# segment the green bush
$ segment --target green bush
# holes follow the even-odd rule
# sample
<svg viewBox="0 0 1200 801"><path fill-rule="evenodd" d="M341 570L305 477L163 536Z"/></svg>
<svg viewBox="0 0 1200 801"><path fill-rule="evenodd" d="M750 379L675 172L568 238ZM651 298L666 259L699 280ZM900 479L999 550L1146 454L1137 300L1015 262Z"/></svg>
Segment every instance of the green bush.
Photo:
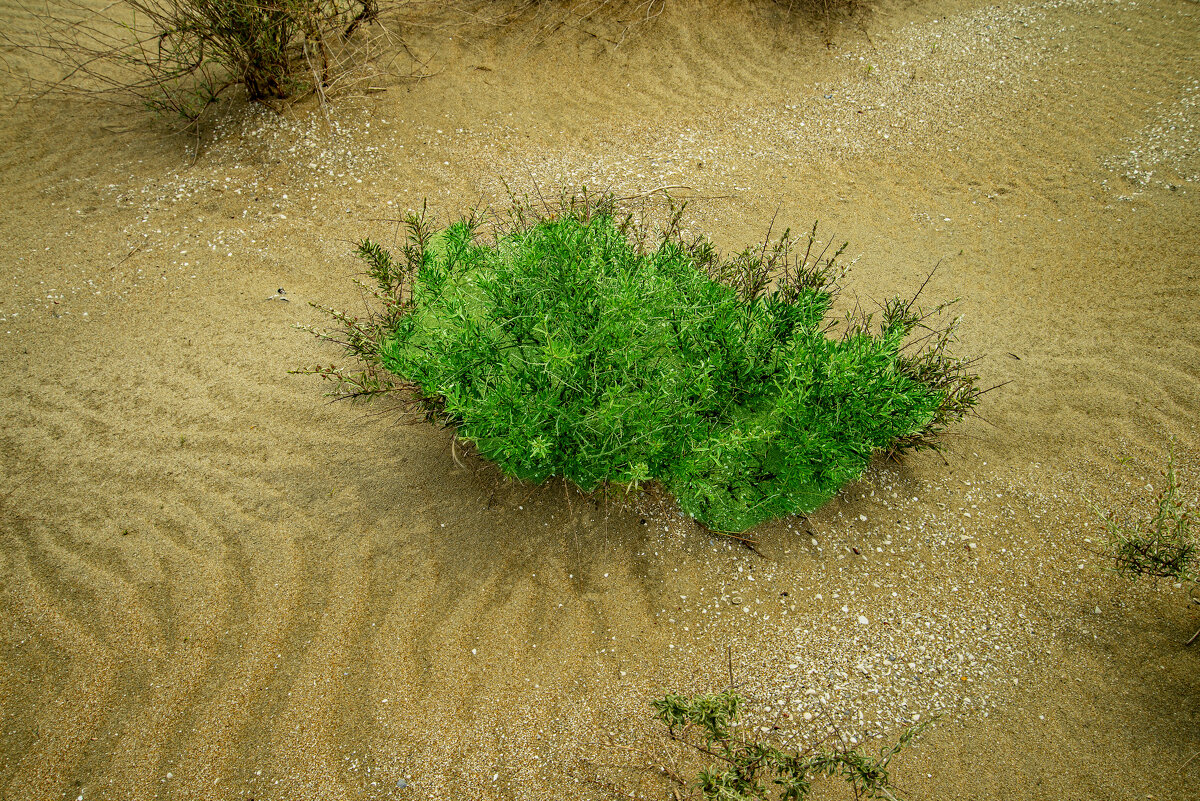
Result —
<svg viewBox="0 0 1200 801"><path fill-rule="evenodd" d="M358 345L347 345L372 367L362 378L380 385L382 371L389 372L506 473L534 483L562 475L587 492L604 483L662 482L696 520L719 531L741 532L768 518L812 512L863 472L874 452L931 447L937 434L972 407L979 393L965 363L945 354L952 326L932 332L922 347L907 351L903 344L926 318L909 300L884 304L877 331L868 316L850 317L840 336L831 336L827 320L834 298L838 255L813 255L815 227L798 257L790 235L722 260L706 239L685 240L678 218L653 242L620 217L610 199L594 203L569 203L561 213L543 219L519 213L515 224L489 241L480 240L478 220L467 218L434 234L421 217L409 219L410 239L402 265L373 242L359 248L385 300L385 312L369 324L351 320ZM346 377L331 369L319 371L344 383ZM368 387L350 382L351 395Z"/></svg>

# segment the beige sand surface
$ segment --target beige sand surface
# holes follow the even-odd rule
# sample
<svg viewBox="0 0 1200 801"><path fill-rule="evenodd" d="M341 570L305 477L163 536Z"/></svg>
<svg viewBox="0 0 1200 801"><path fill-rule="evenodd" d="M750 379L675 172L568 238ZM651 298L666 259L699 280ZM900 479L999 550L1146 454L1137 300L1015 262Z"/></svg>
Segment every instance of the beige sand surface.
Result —
<svg viewBox="0 0 1200 801"><path fill-rule="evenodd" d="M551 7L501 27L447 26L399 29L433 77L283 116L236 107L222 113L193 164L192 144L126 111L62 100L4 108L0 140L0 799L211 799L609 798L614 787L643 798L669 798L673 786L644 765L665 756L648 701L666 691L715 691L727 683L727 653L758 720L830 715L871 743L907 722L943 716L896 765L896 778L914 799L1188 799L1200 796L1200 653L1180 646L1200 623L1182 588L1127 583L1101 569L1098 528L1085 500L1123 509L1157 483L1173 435L1184 485L1200 489L1200 5L1186 0L1056 0L1026 4L937 0L884 4L832 24L788 17L770 3L683 2L631 31L603 16L581 23ZM504 198L504 180L519 189L587 184L629 194L680 184L694 225L728 249L760 239L771 217L851 240L850 291L865 299L912 291L938 261L929 297L962 297L962 351L980 354L984 381L999 384L945 452L876 468L808 522L780 521L754 531L762 556L700 531L651 494L606 506L562 488L513 486L478 462L455 465L447 432L405 423L395 406L326 405L317 382L286 370L339 357L291 326L321 321L307 301L354 306L352 242L367 235L390 242L396 217L425 198L441 218ZM2 0L5 25L28 24L17 4Z"/></svg>

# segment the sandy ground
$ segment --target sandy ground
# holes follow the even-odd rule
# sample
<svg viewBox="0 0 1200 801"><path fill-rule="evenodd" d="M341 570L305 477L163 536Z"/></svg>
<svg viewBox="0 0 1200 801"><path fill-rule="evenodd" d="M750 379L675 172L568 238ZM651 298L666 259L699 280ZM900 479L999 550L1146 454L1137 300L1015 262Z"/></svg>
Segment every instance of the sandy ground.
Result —
<svg viewBox="0 0 1200 801"><path fill-rule="evenodd" d="M1184 485L1200 489L1200 6L1186 0L1058 0L1021 5L942 0L878 6L832 24L788 17L772 4L686 3L628 31L607 16L582 23L551 8L499 28L458 25L398 29L431 78L383 81L386 90L281 115L229 105L201 141L171 135L135 114L72 100L6 107L0 126L0 366L0 799L317 799L670 797L672 784L646 765L673 761L648 704L662 692L721 690L731 668L758 721L780 719L805 731L830 720L872 748L910 722L942 716L894 766L898 783L915 799L1186 799L1200 796L1198 653L1181 647L1200 622L1181 587L1128 583L1105 571L1090 500L1106 508L1144 508L1174 436ZM318 382L286 370L339 357L292 326L321 321L307 301L354 307L352 243L365 235L391 242L397 216L425 199L442 220L480 203L503 203L505 180L519 191L584 184L632 195L670 184L691 198L690 221L728 249L761 239L771 218L851 241L850 298L911 292L938 262L929 297L961 297L962 345L994 390L945 451L875 468L807 523L788 519L754 530L762 556L700 531L653 494L603 505L561 486L513 486L481 463L455 464L446 431L405 423L396 407L324 404ZM4 1L5 24L28 24L17 5Z"/></svg>

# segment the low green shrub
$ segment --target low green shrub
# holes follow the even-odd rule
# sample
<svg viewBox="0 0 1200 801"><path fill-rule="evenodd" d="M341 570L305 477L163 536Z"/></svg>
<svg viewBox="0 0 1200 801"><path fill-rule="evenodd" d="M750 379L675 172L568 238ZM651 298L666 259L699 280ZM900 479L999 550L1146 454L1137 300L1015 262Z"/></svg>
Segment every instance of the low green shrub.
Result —
<svg viewBox="0 0 1200 801"><path fill-rule="evenodd" d="M897 791L890 777L890 763L928 724L905 729L892 747L874 756L839 742L800 751L782 748L761 739L751 739L739 734L737 725L742 699L733 692L727 691L719 694L689 697L672 694L654 702L654 707L673 739L686 744L714 763L699 773L694 785L707 801L765 801L776 793L780 801L801 801L809 797L816 782L825 777L839 777L850 785L856 799L879 799L898 801Z"/></svg>
<svg viewBox="0 0 1200 801"><path fill-rule="evenodd" d="M651 238L606 199L567 202L559 213L541 218L521 209L512 224L485 242L473 217L434 232L422 215L408 219L409 241L400 261L374 243L364 242L358 251L374 278L383 309L367 321L340 316L341 332L326 335L362 358L368 369L352 376L332 368L311 370L337 380L342 394L358 395L404 387L506 473L536 483L561 475L588 492L604 483L662 482L696 520L719 531L741 532L768 518L812 512L862 473L873 454L934 447L938 435L975 405L979 392L968 362L947 355L954 324L934 330L911 299L885 303L876 328L869 315L850 316L837 337L828 323L842 251L814 253L815 229L798 244L786 231L780 239L723 260L705 238L684 238L677 213L663 234ZM904 348L918 327L928 332L916 347Z"/></svg>

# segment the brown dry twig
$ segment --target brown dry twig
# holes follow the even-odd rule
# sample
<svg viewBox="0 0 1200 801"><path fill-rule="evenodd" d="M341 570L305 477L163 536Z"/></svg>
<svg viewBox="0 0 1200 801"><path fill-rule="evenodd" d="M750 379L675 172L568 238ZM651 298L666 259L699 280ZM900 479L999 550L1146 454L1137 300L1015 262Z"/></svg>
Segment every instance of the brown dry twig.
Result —
<svg viewBox="0 0 1200 801"><path fill-rule="evenodd" d="M324 104L331 93L364 83L379 52L378 42L394 39L380 23L380 0L240 0L220 3L209 0L116 0L97 7L83 0L57 0L53 4L20 6L32 25L0 29L0 48L25 55L25 69L5 67L29 86L28 100L53 95L101 99L132 107L149 109L190 129L211 105L237 88L248 100L270 105L314 95Z"/></svg>

